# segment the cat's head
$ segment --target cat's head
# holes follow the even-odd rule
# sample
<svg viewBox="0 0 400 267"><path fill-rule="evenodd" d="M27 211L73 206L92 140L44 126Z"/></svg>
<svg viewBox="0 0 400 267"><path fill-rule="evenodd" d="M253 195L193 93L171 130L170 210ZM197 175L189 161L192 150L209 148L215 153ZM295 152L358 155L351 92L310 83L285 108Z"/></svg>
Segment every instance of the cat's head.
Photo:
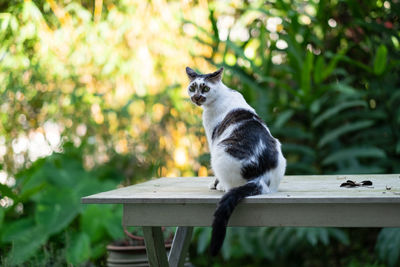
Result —
<svg viewBox="0 0 400 267"><path fill-rule="evenodd" d="M186 66L186 72L190 81L187 89L189 95L192 102L199 106L209 104L214 102L218 96L218 87L220 87L223 73L223 68L221 68L215 72L207 74L199 74L190 68Z"/></svg>

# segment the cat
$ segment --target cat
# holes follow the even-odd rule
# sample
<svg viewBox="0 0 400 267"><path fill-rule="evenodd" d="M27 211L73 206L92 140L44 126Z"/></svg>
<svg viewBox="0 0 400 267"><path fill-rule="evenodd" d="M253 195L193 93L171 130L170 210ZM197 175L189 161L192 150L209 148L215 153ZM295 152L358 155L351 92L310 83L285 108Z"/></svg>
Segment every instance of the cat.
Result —
<svg viewBox="0 0 400 267"><path fill-rule="evenodd" d="M217 255L225 238L228 221L234 209L242 199L248 196L276 192L286 169L286 160L282 154L280 142L272 136L267 126L256 113L254 109L248 104L240 93L225 86L222 81L223 68L208 74L199 74L187 66L186 72L190 82L187 89L192 102L203 108L202 118L211 156L211 166L216 178L209 186L210 189L215 189L226 192L219 202L215 212L212 227L212 235L210 249L211 255Z"/></svg>

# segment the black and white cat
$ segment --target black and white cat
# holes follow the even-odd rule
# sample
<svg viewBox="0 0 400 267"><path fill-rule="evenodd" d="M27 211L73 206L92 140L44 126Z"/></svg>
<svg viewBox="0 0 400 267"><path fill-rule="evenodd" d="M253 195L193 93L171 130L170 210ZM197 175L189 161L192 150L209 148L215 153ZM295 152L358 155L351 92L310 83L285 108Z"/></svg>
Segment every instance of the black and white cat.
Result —
<svg viewBox="0 0 400 267"><path fill-rule="evenodd" d="M269 193L277 191L280 182L285 173L286 161L282 154L280 142L272 136L267 126L263 122L252 107L248 105L240 93L229 88L222 83L223 68L213 73L200 75L187 66L186 72L190 80L188 88L188 93L193 103L203 108L203 122L211 154L211 165L217 180L210 184L210 188L227 192L220 201L214 215L211 244L211 254L216 255L222 246L225 236L228 221L234 209L243 198L254 195Z"/></svg>

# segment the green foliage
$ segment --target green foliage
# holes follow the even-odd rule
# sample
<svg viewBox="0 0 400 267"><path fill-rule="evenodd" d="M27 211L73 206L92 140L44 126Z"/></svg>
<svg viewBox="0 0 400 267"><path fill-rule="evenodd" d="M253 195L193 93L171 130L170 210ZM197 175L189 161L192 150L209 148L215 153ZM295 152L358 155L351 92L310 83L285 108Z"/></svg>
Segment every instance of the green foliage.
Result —
<svg viewBox="0 0 400 267"><path fill-rule="evenodd" d="M66 254L67 258L67 261L75 265L86 261L89 259L91 254L90 239L89 235L85 232L80 232L73 234L70 238L70 240L67 246L67 250Z"/></svg>
<svg viewBox="0 0 400 267"><path fill-rule="evenodd" d="M271 132L281 140L283 151L288 161L287 174L323 174L398 173L400 169L400 99L399 87L400 83L399 26L397 22L393 23L395 15L400 9L399 3L390 2L390 7L383 7L380 1L357 2L353 1L330 2L326 1L311 1L307 2L278 0L271 3L257 1L240 3L235 10L228 11L216 4L210 11L210 25L221 23L221 27L209 31L189 21L182 22L196 26L200 35L196 37L201 44L211 47L212 56L197 54L217 67L223 66L226 70L224 80L232 88L239 90L269 125ZM263 258L278 261L286 256L295 254L296 249L301 247L304 252L308 246L315 250L318 246L327 248L333 238L344 246L354 247L345 231L332 228L266 228L262 230L236 229L229 230L222 252L223 259L240 258ZM380 260L393 266L399 262L396 230L385 229L379 234L377 249ZM196 253L203 253L207 247L209 230L205 229L198 232ZM219 17L229 17L233 20L228 26L224 26ZM349 266L365 266L356 260L349 262ZM380 264L372 259L368 264L375 266ZM226 36L220 34L226 30Z"/></svg>
<svg viewBox="0 0 400 267"><path fill-rule="evenodd" d="M388 266L396 266L400 260L400 228L384 228L379 234L377 242L376 247L377 252L381 260L382 260L388 264Z"/></svg>
<svg viewBox="0 0 400 267"><path fill-rule="evenodd" d="M198 127L189 130L190 124L199 124L200 120L190 104L182 100L178 82L187 78L182 75L173 75L173 70L181 72L182 61L189 59L190 55L177 57L169 54L181 43L179 38L183 39L175 29L179 24L167 24L162 22L167 18L150 15L158 11L147 3L122 1L115 5L112 1L100 1L104 6L96 19L93 3L73 1L22 1L0 3L0 111L0 166L2 178L7 177L0 184L0 240L1 262L7 265L47 265L59 260L47 257L50 252L61 257L63 266L69 263L80 265L88 261L95 262L104 257L106 244L112 240L121 238L123 233L121 228L122 206L85 206L80 203L81 197L148 179L155 176L194 174L193 159L178 167L174 166L173 152L179 144L185 151L191 149L198 153L206 141L195 140L193 132L199 132ZM148 17L154 17L149 31L140 25ZM172 34L177 37L176 42L169 43ZM56 132L46 129L49 125L56 128ZM182 122L177 124L177 115Z"/></svg>
<svg viewBox="0 0 400 267"><path fill-rule="evenodd" d="M197 266L258 266L267 264L283 266L382 266L372 255L369 250L373 249L374 239L372 242L366 234L372 230L370 229L360 232L353 229L319 228L299 228L287 227L283 228L263 227L246 228L236 227L232 227L228 229L226 238L220 256L216 258L210 258L208 250L211 228L196 228L194 236L197 245L192 247L190 252L193 263ZM360 245L354 245L353 242Z"/></svg>
<svg viewBox="0 0 400 267"><path fill-rule="evenodd" d="M398 84L399 80L396 74L400 69L398 48L392 40L398 38L395 28L381 22L391 20L394 11L398 9L398 4L392 4L389 10L381 7L376 3L358 3L346 1L339 4L309 2L304 10L298 1L285 2L277 1L266 5L258 2L241 4L241 8L236 9L234 15L217 8L210 11L210 22L213 26L218 16L231 16L235 18L232 26L226 29L228 32L226 40L222 39L218 31L213 28L204 39L199 35L199 41L212 47L213 54L207 60L218 67L223 66L227 69L225 79L232 88L239 89L269 124L272 132L282 140L284 153L288 159L287 173L364 173L399 172L398 163L400 155L398 151L400 123L395 114L399 114ZM249 37L231 39L239 27L243 27ZM350 8L351 23L340 15L345 8ZM387 99L393 99L393 103L387 103ZM207 31L197 26L202 33ZM273 19L278 21L275 26Z"/></svg>
<svg viewBox="0 0 400 267"><path fill-rule="evenodd" d="M284 228L256 228L249 230L246 228L229 228L227 235L227 242L224 243L222 250L222 257L226 260L247 255L257 258L265 258L271 261L275 259L283 259L297 248L302 247L314 247L321 244L326 246L330 244L330 239L335 239L346 245L350 244L347 234L343 231L333 228L296 228L286 227ZM240 243L240 246L235 245Z"/></svg>
<svg viewBox="0 0 400 267"><path fill-rule="evenodd" d="M387 61L387 53L388 53L387 49L385 45L380 45L377 50L376 52L375 59L373 64L373 68L374 72L376 75L380 75L384 73L386 67Z"/></svg>
<svg viewBox="0 0 400 267"><path fill-rule="evenodd" d="M80 202L81 197L114 188L122 181L123 176L104 177L105 173L90 171L84 170L81 149L69 144L65 144L63 153L56 153L50 156L36 161L28 168L17 174L17 183L13 191L21 192L14 199L14 204L7 208L3 216L5 223L1 230L1 243L4 248L10 250L5 261L12 265L21 264L38 252L51 238L56 237L63 233L67 235L66 260L71 263L76 264L82 263L90 259L95 259L102 256L105 251L105 244L111 240L123 237L123 232L120 224L122 217L121 207L113 206L83 206ZM23 214L20 207L24 209Z"/></svg>
<svg viewBox="0 0 400 267"><path fill-rule="evenodd" d="M208 166L209 157L206 153L206 142L201 129L199 112L186 101L180 89L185 80L184 65L193 64L203 71L209 63L226 69L224 81L241 92L268 124L273 134L281 140L288 163L287 174L370 173L400 173L400 93L399 88L400 56L398 15L400 11L399 3L392 1L287 1L279 0L266 3L262 1L212 2L207 10L194 4L186 12L173 2L122 1L117 3L102 1L102 14L92 1L27 1L5 2L0 5L0 150L0 167L15 183L0 184L1 200L9 202L0 211L0 251L3 265L80 265L104 257L107 242L121 237L121 206L82 206L78 200L83 196L115 188L119 184L131 184L153 176L178 175L192 175ZM200 266L225 266L250 266L268 263L285 266L297 266L300 261L306 266L396 266L399 261L398 229L384 229L380 232L329 228L290 228L230 229L220 258L215 261L207 256L210 228L199 228L196 233L197 245L192 252L193 260ZM45 150L37 146L34 151L18 148L18 141L33 138L37 134L49 142L45 126L53 123L60 128L60 145L53 146L45 158L32 157L31 153ZM176 162L174 153L179 148L186 162ZM349 251L345 259L338 259L345 251ZM175 20L183 16L182 26ZM180 29L189 35L184 37Z"/></svg>

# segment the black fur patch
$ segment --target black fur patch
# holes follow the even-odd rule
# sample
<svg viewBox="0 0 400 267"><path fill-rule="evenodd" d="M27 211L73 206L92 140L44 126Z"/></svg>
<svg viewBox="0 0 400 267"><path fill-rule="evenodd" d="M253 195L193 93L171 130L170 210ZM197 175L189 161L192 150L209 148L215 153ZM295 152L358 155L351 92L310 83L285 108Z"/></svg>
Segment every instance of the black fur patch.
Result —
<svg viewBox="0 0 400 267"><path fill-rule="evenodd" d="M222 246L226 233L226 228L230 217L234 209L239 203L243 199L248 196L256 195L261 194L261 186L257 183L250 182L242 186L238 187L232 189L224 195L220 201L216 210L214 214L214 218L212 226L212 237L210 247L211 256L215 256L219 251Z"/></svg>
<svg viewBox="0 0 400 267"><path fill-rule="evenodd" d="M225 147L225 151L234 157L240 160L255 158L252 162L248 163L241 168L241 174L243 178L250 180L258 177L262 175L266 172L277 167L278 163L278 152L276 146L276 141L265 128L260 118L252 112L242 109L238 109L229 113L221 123L213 131L214 138L220 135L229 125L240 122L240 125L233 131L229 137L221 141L219 144ZM257 156L255 154L257 148L260 144L260 140L264 147Z"/></svg>
<svg viewBox="0 0 400 267"><path fill-rule="evenodd" d="M257 115L247 110L243 109L234 109L226 115L224 119L213 129L212 137L212 141L213 140L218 137L231 125L238 123L242 121L254 119L259 120L261 120Z"/></svg>

